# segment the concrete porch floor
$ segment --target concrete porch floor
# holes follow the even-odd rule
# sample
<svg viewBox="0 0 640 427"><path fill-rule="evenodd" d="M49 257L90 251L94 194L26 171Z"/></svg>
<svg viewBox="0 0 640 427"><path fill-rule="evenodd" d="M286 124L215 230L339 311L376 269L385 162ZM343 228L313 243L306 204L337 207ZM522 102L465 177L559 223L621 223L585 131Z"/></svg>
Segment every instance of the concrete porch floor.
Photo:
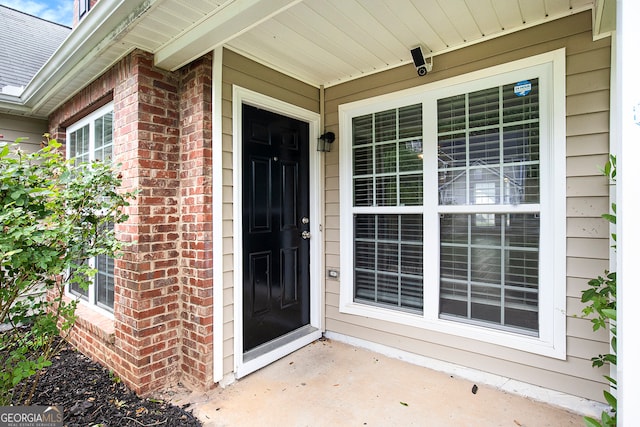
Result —
<svg viewBox="0 0 640 427"><path fill-rule="evenodd" d="M476 392L472 394L473 382L415 365L333 340L319 340L224 388L220 387L205 395L174 396L173 402L181 406L188 402L205 427L234 426L365 426L369 427L388 426L585 426L581 415L480 384Z"/></svg>

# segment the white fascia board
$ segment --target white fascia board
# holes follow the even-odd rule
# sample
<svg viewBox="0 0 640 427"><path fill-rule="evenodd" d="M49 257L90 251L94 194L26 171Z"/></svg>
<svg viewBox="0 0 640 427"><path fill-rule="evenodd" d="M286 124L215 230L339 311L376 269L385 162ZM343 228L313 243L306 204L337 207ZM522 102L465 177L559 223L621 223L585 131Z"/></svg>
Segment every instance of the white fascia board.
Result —
<svg viewBox="0 0 640 427"><path fill-rule="evenodd" d="M155 65L160 68L173 71L187 64L249 30L296 4L302 0L231 0L225 5L184 31L177 37L163 46L155 52Z"/></svg>
<svg viewBox="0 0 640 427"><path fill-rule="evenodd" d="M157 0L121 0L117 1L99 1L92 10L75 28L51 57L36 74L27 86L21 96L22 103L37 110L37 106L42 104L51 95L60 80L71 78L70 74L80 62L90 60L116 41L143 13L150 9ZM102 45L102 49L94 49L98 45ZM89 82L78 82L83 85Z"/></svg>

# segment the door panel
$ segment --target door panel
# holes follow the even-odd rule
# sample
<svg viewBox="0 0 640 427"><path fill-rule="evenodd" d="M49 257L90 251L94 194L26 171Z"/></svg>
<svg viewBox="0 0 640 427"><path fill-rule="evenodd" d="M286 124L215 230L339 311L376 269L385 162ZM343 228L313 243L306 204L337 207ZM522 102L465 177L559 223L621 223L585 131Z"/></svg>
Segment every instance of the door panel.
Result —
<svg viewBox="0 0 640 427"><path fill-rule="evenodd" d="M308 231L308 224L302 221L303 216L309 218L309 158L308 123L303 122L243 104L243 190L243 351L245 352L308 324L310 320L309 240L301 237L303 231Z"/></svg>

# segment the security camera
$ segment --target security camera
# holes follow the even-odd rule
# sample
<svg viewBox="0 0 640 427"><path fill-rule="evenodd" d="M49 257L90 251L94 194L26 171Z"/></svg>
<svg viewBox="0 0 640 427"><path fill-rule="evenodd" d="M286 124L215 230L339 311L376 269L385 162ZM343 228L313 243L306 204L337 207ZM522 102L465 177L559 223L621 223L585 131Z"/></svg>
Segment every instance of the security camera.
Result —
<svg viewBox="0 0 640 427"><path fill-rule="evenodd" d="M419 76L425 76L432 68L432 63L427 63L424 56L422 52L422 48L419 46L411 49L411 53L414 65L416 69Z"/></svg>

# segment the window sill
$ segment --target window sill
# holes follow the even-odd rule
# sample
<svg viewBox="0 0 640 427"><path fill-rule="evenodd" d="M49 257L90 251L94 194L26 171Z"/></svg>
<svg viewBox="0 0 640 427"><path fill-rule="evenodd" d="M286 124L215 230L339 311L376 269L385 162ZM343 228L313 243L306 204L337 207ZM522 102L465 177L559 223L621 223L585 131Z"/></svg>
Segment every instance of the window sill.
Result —
<svg viewBox="0 0 640 427"><path fill-rule="evenodd" d="M80 302L77 306L75 315L77 316L75 327L85 330L107 344L114 344L115 340L115 324L114 319L107 316L91 308Z"/></svg>

